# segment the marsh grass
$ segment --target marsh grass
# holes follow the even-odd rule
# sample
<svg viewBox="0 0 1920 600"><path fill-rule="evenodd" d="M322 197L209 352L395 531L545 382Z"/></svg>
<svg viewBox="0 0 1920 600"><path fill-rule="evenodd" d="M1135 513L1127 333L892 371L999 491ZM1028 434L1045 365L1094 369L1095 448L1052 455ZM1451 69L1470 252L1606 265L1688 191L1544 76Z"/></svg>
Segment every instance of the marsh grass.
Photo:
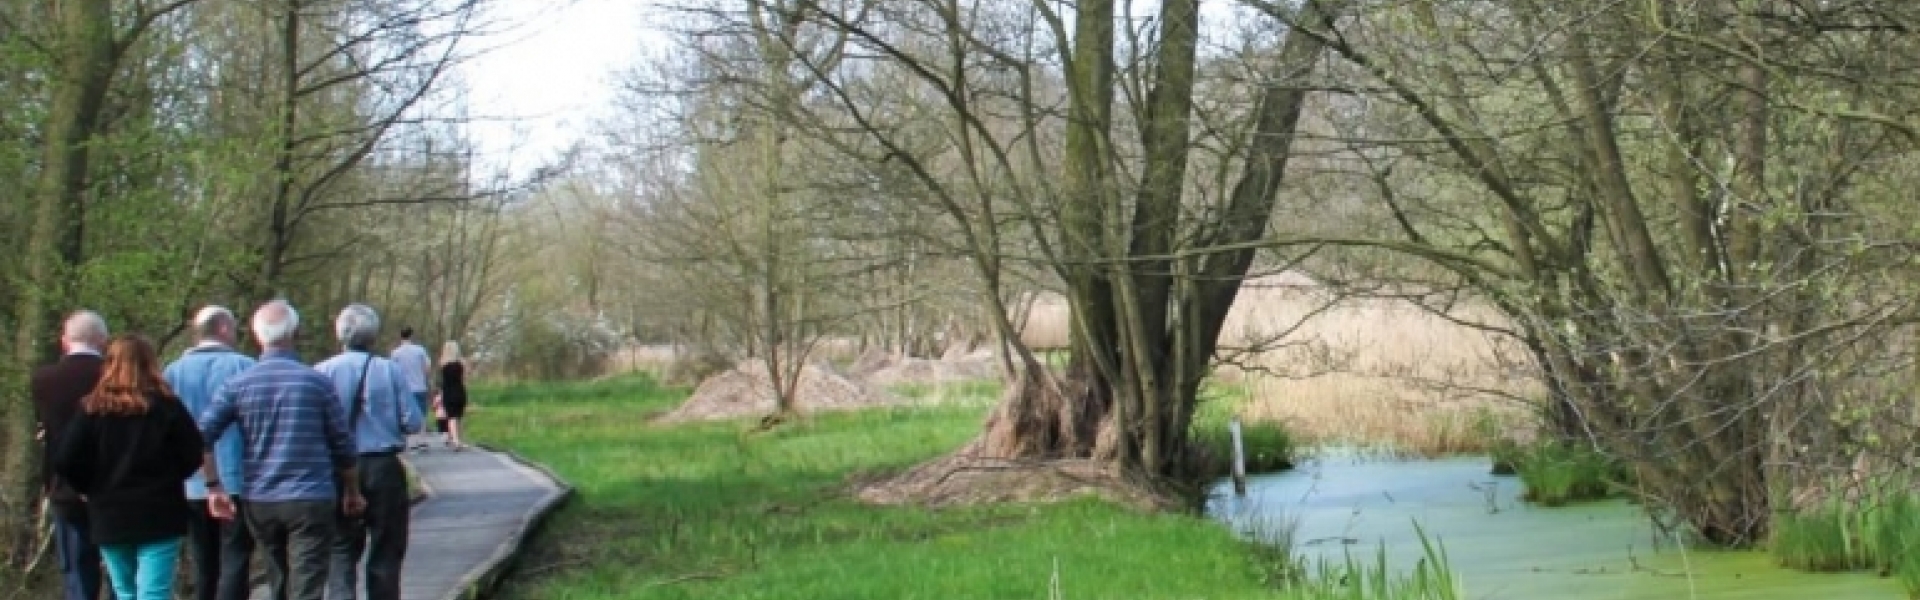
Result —
<svg viewBox="0 0 1920 600"><path fill-rule="evenodd" d="M1223 383L1214 383L1204 387L1190 429L1191 440L1204 446L1206 452L1214 461L1215 477L1229 474L1232 454L1232 441L1229 423L1235 416L1244 411L1251 397L1245 386ZM1290 470L1302 456L1294 436L1283 424L1268 420L1242 420L1241 426L1243 447L1246 453L1246 467L1249 475Z"/></svg>
<svg viewBox="0 0 1920 600"><path fill-rule="evenodd" d="M1525 489L1523 499L1543 506L1556 507L1578 502L1606 499L1613 496L1624 484L1627 472L1612 458L1588 446L1576 443L1542 440L1529 444L1512 445L1506 451Z"/></svg>
<svg viewBox="0 0 1920 600"><path fill-rule="evenodd" d="M1920 501L1905 478L1877 478L1857 485L1836 482L1828 487L1844 492L1834 494L1812 507L1779 515L1775 520L1768 547L1781 566L1810 572L1840 572L1872 569L1896 578L1910 598L1920 598L1920 550Z"/></svg>
<svg viewBox="0 0 1920 600"><path fill-rule="evenodd" d="M1361 560L1348 552L1341 561L1325 560L1303 567L1299 575L1281 589L1281 597L1291 600L1457 600L1466 597L1466 593L1443 547L1415 523L1416 534L1422 547L1422 555L1411 570L1396 570L1388 563L1385 546L1379 547L1371 560Z"/></svg>
<svg viewBox="0 0 1920 600"><path fill-rule="evenodd" d="M611 598L871 599L1045 598L1057 576L1060 596L1069 599L1272 598L1269 560L1223 526L1193 515L1145 514L1090 499L1046 505L1006 505L935 510L859 505L846 494L850 482L895 471L952 450L979 432L984 405L964 402L882 408L801 418L767 433L748 433L748 422L699 423L668 427L648 425L643 416L672 408L686 391L660 388L642 376L591 383L480 389L471 429L476 441L502 445L549 466L576 487L580 495L552 520L503 591L504 598L597 600Z"/></svg>

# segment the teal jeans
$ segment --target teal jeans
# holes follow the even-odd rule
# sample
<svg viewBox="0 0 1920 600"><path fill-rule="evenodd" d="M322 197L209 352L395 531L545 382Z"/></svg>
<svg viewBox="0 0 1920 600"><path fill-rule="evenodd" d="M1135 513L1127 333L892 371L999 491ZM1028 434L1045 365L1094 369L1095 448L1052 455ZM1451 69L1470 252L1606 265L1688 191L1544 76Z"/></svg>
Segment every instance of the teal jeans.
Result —
<svg viewBox="0 0 1920 600"><path fill-rule="evenodd" d="M172 600L174 576L182 538L174 538L139 544L102 545L100 549L116 600Z"/></svg>

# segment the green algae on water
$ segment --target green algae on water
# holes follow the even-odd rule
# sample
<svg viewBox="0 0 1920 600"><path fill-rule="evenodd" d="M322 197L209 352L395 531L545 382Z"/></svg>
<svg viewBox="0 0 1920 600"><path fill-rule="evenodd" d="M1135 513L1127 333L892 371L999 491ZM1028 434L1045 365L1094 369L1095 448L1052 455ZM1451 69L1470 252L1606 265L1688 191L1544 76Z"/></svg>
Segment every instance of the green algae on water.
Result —
<svg viewBox="0 0 1920 600"><path fill-rule="evenodd" d="M1683 547L1654 528L1639 507L1617 499L1547 509L1519 501L1520 485L1514 478L1489 475L1485 457L1418 461L1322 460L1304 464L1294 471L1250 479L1247 498L1232 498L1230 485L1219 488L1211 513L1230 525L1278 515L1299 524L1292 537L1296 551L1307 560L1342 560L1383 550L1386 562L1400 569L1414 569L1424 554L1414 523L1444 549L1469 599L1660 600L1683 598L1742 600L1877 600L1902 597L1898 582L1869 573L1809 574L1782 568L1766 552L1705 550Z"/></svg>

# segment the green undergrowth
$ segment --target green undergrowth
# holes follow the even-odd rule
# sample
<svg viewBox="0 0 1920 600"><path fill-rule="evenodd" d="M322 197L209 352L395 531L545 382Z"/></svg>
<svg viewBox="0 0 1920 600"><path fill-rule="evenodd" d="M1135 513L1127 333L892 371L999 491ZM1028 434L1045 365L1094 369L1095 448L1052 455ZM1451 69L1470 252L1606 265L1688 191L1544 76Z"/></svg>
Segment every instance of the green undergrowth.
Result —
<svg viewBox="0 0 1920 600"><path fill-rule="evenodd" d="M1494 463L1510 465L1524 487L1524 500L1543 506L1554 507L1615 497L1628 479L1628 473L1618 461L1587 444L1549 440L1525 444L1506 443L1499 446L1493 454Z"/></svg>
<svg viewBox="0 0 1920 600"><path fill-rule="evenodd" d="M1451 565L1444 548L1421 531L1418 536L1422 545L1422 556L1411 569L1399 570L1389 564L1385 547L1381 545L1370 559L1361 559L1349 552L1340 560L1325 560L1313 563L1301 562L1302 571L1282 588L1281 598L1289 600L1456 600L1466 598L1466 593Z"/></svg>
<svg viewBox="0 0 1920 600"><path fill-rule="evenodd" d="M978 402L887 408L800 418L768 432L750 433L750 420L662 427L647 424L645 417L671 408L686 395L637 377L605 382L482 390L489 399L471 416L474 439L510 448L550 467L576 487L579 495L551 521L502 592L504 598L589 600L606 598L873 599L936 598L1185 599L1273 598L1278 586L1306 580L1275 577L1274 551L1255 551L1254 544L1197 515L1140 513L1091 499L1048 505L1007 505L935 510L862 505L849 498L849 482L899 470L950 451L977 434L985 408Z"/></svg>
<svg viewBox="0 0 1920 600"><path fill-rule="evenodd" d="M1876 479L1856 485L1832 484L1831 489L1846 490L1810 508L1783 513L1776 517L1768 546L1771 553L1782 566L1810 572L1834 572L1874 570L1897 579L1910 598L1920 598L1920 551L1920 510L1920 498L1916 498L1911 484L1904 480Z"/></svg>
<svg viewBox="0 0 1920 600"><path fill-rule="evenodd" d="M1310 560L1290 553L1297 542L1298 520L1271 516L1243 523L1242 535L1259 543L1267 566L1266 577L1276 586L1277 597L1286 600L1454 600L1467 597L1443 545L1430 537L1417 521L1412 524L1421 552L1411 569L1401 569L1390 563L1384 542L1369 555L1361 556L1350 551L1337 558L1323 556Z"/></svg>
<svg viewBox="0 0 1920 600"><path fill-rule="evenodd" d="M1203 388L1190 430L1191 439L1203 448L1211 463L1210 472L1222 478L1229 474L1232 455L1232 442L1229 423L1250 400L1250 393L1243 385L1213 384ZM1300 452L1294 436L1281 424L1270 421L1242 421L1241 426L1247 473L1254 474L1284 471L1293 468Z"/></svg>

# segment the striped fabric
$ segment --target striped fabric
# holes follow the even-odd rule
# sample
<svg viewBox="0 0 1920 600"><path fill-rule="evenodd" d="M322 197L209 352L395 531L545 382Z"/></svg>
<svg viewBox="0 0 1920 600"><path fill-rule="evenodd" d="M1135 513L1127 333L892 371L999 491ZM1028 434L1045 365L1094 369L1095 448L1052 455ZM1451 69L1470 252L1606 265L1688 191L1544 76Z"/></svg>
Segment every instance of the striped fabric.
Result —
<svg viewBox="0 0 1920 600"><path fill-rule="evenodd" d="M255 367L229 380L197 420L207 440L217 440L230 427L238 426L243 442L245 488L242 496L253 502L333 500L336 496L335 473L354 464L357 454L345 426L345 413L328 378L299 361L293 352L274 350L263 355Z"/></svg>

